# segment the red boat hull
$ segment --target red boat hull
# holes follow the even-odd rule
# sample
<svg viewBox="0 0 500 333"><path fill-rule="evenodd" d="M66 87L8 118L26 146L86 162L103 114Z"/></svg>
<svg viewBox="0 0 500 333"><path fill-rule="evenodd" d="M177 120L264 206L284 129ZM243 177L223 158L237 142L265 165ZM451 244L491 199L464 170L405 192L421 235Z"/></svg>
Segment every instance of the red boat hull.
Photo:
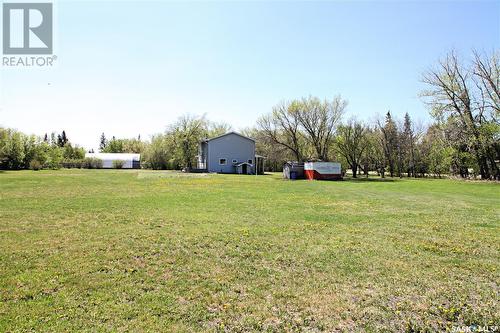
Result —
<svg viewBox="0 0 500 333"><path fill-rule="evenodd" d="M318 172L315 170L306 170L304 171L305 177L306 179L313 180L338 180L342 179L342 175L340 174L322 174Z"/></svg>

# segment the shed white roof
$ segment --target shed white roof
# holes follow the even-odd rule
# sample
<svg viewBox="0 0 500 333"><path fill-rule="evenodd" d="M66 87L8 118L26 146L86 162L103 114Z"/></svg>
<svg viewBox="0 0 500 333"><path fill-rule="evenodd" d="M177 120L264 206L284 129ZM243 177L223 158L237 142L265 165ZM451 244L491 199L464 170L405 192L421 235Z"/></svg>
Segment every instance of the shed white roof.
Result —
<svg viewBox="0 0 500 333"><path fill-rule="evenodd" d="M253 164L246 162L243 162L239 163L235 163L234 166L238 167L243 165L245 164L249 166L253 166Z"/></svg>
<svg viewBox="0 0 500 333"><path fill-rule="evenodd" d="M87 153L86 152L85 157L96 158L103 160L127 160L140 161L140 154L130 153Z"/></svg>

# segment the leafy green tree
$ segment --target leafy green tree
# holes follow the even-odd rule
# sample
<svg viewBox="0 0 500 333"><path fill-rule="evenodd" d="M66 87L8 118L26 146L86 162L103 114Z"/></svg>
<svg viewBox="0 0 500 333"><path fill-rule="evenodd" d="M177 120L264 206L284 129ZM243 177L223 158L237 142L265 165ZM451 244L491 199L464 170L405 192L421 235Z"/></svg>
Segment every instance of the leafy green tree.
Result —
<svg viewBox="0 0 500 333"><path fill-rule="evenodd" d="M166 134L172 138L173 148L173 153L174 157L181 166L188 169L192 168L196 161L196 157L198 150L199 143L208 133L207 129L208 127L208 123L204 116L198 117L187 115L179 117L176 122L169 127Z"/></svg>
<svg viewBox="0 0 500 333"><path fill-rule="evenodd" d="M432 124L427 130L423 138L420 146L421 158L419 170L423 175L428 174L440 177L444 174L448 174L450 171L454 149L446 143L445 133L439 124Z"/></svg>
<svg viewBox="0 0 500 333"><path fill-rule="evenodd" d="M72 146L68 140L64 147L59 147L56 141L49 143L47 135L41 137L37 137L33 135L26 135L15 130L0 128L0 168L5 169L29 169L27 168L38 169L43 167L54 168L61 168L61 163L63 158L70 159L83 159L85 151L81 148L77 146ZM61 140L65 135L60 135Z"/></svg>
<svg viewBox="0 0 500 333"><path fill-rule="evenodd" d="M109 153L123 153L124 151L123 144L123 140L121 139L116 139L114 135L112 138L107 144L105 148L102 152Z"/></svg>
<svg viewBox="0 0 500 333"><path fill-rule="evenodd" d="M0 128L0 167L1 169L5 162L6 164L6 150L7 142L9 134L8 135L8 130L1 127Z"/></svg>
<svg viewBox="0 0 500 333"><path fill-rule="evenodd" d="M73 147L71 143L68 142L63 148L63 158L66 159L83 159L85 156L85 151L83 148L76 146Z"/></svg>
<svg viewBox="0 0 500 333"><path fill-rule="evenodd" d="M338 133L336 142L339 152L345 159L351 169L353 174L353 178L357 178L358 167L361 165L361 160L364 152L367 148L369 142L366 138L366 127L360 122L351 119L346 125L340 125L337 131Z"/></svg>
<svg viewBox="0 0 500 333"><path fill-rule="evenodd" d="M128 153L136 153L140 154L144 152L146 144L138 138L133 138L131 139L124 139L122 140L123 146L123 152Z"/></svg>
<svg viewBox="0 0 500 333"><path fill-rule="evenodd" d="M144 155L142 156L142 160L145 167L157 170L164 170L169 168L170 164L168 159L172 156L171 149L171 144L169 141L170 138L164 134L160 134L152 136L151 141L146 147L144 151Z"/></svg>
<svg viewBox="0 0 500 333"><path fill-rule="evenodd" d="M30 167L30 162L35 158L38 144L37 139L34 135L29 136L25 135L22 135L23 147L24 155L24 159L22 168L27 169Z"/></svg>
<svg viewBox="0 0 500 333"><path fill-rule="evenodd" d="M105 145L100 145L100 151L104 153L142 153L145 149L145 143L138 138L126 139L118 139L113 136L111 140L107 141ZM102 150L101 147L105 147Z"/></svg>
<svg viewBox="0 0 500 333"><path fill-rule="evenodd" d="M24 141L24 135L18 131L7 129L7 135L5 145L3 150L4 160L4 168L9 169L23 169L25 160Z"/></svg>
<svg viewBox="0 0 500 333"><path fill-rule="evenodd" d="M44 140L44 141L40 142L36 147L36 150L33 159L39 162L42 168L46 166L48 161L48 157L51 150L54 149L59 149L51 147L49 143Z"/></svg>
<svg viewBox="0 0 500 333"><path fill-rule="evenodd" d="M431 150L429 158L429 169L432 173L440 178L444 174L449 173L453 152L453 148L444 146L437 143L432 143Z"/></svg>
<svg viewBox="0 0 500 333"><path fill-rule="evenodd" d="M443 132L438 125L434 125L429 128L425 137L424 138L424 145L428 145L426 157L427 162L428 166L428 171L435 176L441 177L442 174L449 173L450 169L453 152L453 147L447 147L443 133Z"/></svg>
<svg viewBox="0 0 500 333"><path fill-rule="evenodd" d="M366 127L365 132L366 147L363 152L361 156L361 163L364 175L368 178L369 171L374 170L381 174L381 167L384 160L384 156L382 148L380 144L380 134L378 129L374 128Z"/></svg>
<svg viewBox="0 0 500 333"><path fill-rule="evenodd" d="M63 156L63 149L59 147L54 147L48 151L47 158L46 166L51 169L57 169L61 168L62 164Z"/></svg>

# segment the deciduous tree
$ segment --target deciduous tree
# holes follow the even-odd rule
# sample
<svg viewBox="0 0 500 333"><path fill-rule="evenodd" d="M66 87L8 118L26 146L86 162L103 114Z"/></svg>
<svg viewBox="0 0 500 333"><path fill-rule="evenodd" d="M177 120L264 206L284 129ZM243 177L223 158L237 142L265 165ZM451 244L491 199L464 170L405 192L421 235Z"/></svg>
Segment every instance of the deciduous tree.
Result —
<svg viewBox="0 0 500 333"><path fill-rule="evenodd" d="M448 117L454 117L461 122L461 126L467 139L470 143L471 151L475 156L481 177L485 179L492 177L500 179L500 171L495 161L498 157L494 147L498 142L499 127L498 122L498 74L500 70L498 63L498 58L495 54L489 58L483 59L477 53L472 66L466 67L461 64L456 53L452 51L441 61L436 69L431 69L424 74L423 80L430 88L422 93L426 103L430 106L433 116L440 121Z"/></svg>
<svg viewBox="0 0 500 333"><path fill-rule="evenodd" d="M296 161L302 161L304 157L304 136L300 128L300 122L298 116L298 110L300 102L296 101L284 101L274 106L271 114L263 116L258 120L257 125L260 132L265 136L267 141L277 144L292 152Z"/></svg>
<svg viewBox="0 0 500 333"><path fill-rule="evenodd" d="M337 125L338 126L347 106L348 102L340 97L342 96L337 96L330 101L325 99L323 101L316 97L309 96L308 98L303 98L296 109L296 116L301 126L304 130L307 138L314 150L317 159L324 161L328 161L330 157L329 154L329 148L331 147Z"/></svg>
<svg viewBox="0 0 500 333"><path fill-rule="evenodd" d="M351 119L346 125L339 126L337 138L336 142L339 152L346 160L353 173L353 178L357 177L358 168L361 164L361 160L364 152L367 148L368 142L366 139L366 127L360 122Z"/></svg>

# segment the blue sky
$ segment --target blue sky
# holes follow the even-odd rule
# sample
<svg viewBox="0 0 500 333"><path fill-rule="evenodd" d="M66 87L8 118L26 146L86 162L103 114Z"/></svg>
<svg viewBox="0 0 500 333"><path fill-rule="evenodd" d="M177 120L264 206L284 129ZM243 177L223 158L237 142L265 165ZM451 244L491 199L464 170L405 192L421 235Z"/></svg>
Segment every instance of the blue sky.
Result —
<svg viewBox="0 0 500 333"><path fill-rule="evenodd" d="M270 112L272 106L282 100L312 95L328 99L339 93L349 101L348 113L362 119L369 120L390 110L400 118L406 112L421 121L429 120L428 112L417 94L425 87L420 82L421 73L453 48L467 60L473 48L488 51L500 48L500 1L386 2L190 2L99 1L79 2L59 0L55 4L55 53L58 58L55 67L50 69L1 68L0 125L38 134L65 129L72 141L89 148L96 147L101 132L119 137L148 136L162 131L182 113L205 114L210 120L229 122L236 129L252 126L260 115Z"/></svg>

